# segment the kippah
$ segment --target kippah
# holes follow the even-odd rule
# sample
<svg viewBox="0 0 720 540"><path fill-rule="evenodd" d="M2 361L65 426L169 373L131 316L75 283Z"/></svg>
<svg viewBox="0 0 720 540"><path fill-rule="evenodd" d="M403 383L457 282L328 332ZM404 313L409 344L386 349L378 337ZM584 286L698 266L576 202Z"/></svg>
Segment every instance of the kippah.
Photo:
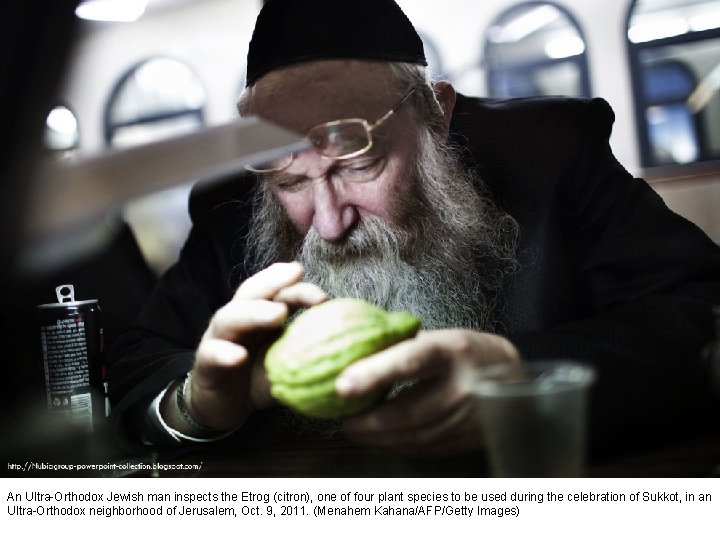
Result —
<svg viewBox="0 0 720 540"><path fill-rule="evenodd" d="M275 69L293 64L323 59L362 59L404 62L427 65L422 42L412 24L394 0L268 0L259 13L249 47L247 66L246 86L251 86L258 78Z"/></svg>

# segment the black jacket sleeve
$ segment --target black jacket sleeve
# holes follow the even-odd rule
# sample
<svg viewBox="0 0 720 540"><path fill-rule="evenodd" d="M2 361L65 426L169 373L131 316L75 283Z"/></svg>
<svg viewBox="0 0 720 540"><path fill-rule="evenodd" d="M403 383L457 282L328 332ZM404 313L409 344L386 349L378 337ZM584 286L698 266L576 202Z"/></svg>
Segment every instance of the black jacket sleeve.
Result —
<svg viewBox="0 0 720 540"><path fill-rule="evenodd" d="M460 124L474 153L470 158L483 166L488 183L499 201L520 222L519 269L506 290L504 330L526 359L553 358L574 359L594 364L599 374L591 405L594 448L604 450L626 448L631 442L644 443L668 439L717 424L718 410L700 354L701 347L712 339L711 305L720 303L720 250L694 225L670 211L647 183L630 175L613 157L608 141L614 117L604 100L530 99L460 105ZM481 117L482 133L468 124L472 117Z"/></svg>
<svg viewBox="0 0 720 540"><path fill-rule="evenodd" d="M121 444L130 450L137 447L147 405L164 387L190 369L194 360L194 352L214 312L230 300L235 289L243 277L243 241L246 231L252 185L247 178L225 180L218 184L196 186L191 194L190 211L193 227L177 261L158 282L134 325L117 339L107 353L108 365L109 393L112 407L111 419Z"/></svg>

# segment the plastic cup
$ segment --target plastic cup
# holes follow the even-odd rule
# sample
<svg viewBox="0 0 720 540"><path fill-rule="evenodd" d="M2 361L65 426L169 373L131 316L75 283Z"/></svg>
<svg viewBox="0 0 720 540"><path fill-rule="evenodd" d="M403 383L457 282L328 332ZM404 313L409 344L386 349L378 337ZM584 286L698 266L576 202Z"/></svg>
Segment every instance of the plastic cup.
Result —
<svg viewBox="0 0 720 540"><path fill-rule="evenodd" d="M586 437L589 388L595 378L595 371L590 367L569 361L537 361L514 365L501 364L488 366L481 371L481 378L476 385L476 392L481 401L483 429L491 475L498 477L578 477L583 475L586 456Z"/></svg>

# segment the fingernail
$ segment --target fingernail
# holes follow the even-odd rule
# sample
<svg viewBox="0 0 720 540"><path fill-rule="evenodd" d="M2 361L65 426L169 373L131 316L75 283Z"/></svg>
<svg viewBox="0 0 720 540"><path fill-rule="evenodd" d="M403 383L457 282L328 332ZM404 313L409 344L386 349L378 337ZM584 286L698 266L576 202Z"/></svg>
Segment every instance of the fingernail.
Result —
<svg viewBox="0 0 720 540"><path fill-rule="evenodd" d="M346 395L352 393L355 388L354 382L348 377L339 377L336 381L335 386L338 393Z"/></svg>
<svg viewBox="0 0 720 540"><path fill-rule="evenodd" d="M276 302L267 301L259 304L256 309L256 314L260 316L260 318L267 319L275 319L283 316L287 313L287 308L284 304Z"/></svg>
<svg viewBox="0 0 720 540"><path fill-rule="evenodd" d="M318 302L316 303L321 303L328 300L329 299L329 295L324 291L320 289L319 289L314 292L314 296L313 301Z"/></svg>

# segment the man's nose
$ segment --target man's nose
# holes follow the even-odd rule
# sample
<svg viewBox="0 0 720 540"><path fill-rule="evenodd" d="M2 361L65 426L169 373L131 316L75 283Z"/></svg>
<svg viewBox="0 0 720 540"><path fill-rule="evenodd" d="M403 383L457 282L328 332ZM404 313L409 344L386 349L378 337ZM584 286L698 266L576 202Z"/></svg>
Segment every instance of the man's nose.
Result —
<svg viewBox="0 0 720 540"><path fill-rule="evenodd" d="M359 215L356 207L346 198L341 186L334 186L332 179L324 178L318 178L312 183L314 211L312 225L321 238L330 242L341 240L357 222Z"/></svg>

